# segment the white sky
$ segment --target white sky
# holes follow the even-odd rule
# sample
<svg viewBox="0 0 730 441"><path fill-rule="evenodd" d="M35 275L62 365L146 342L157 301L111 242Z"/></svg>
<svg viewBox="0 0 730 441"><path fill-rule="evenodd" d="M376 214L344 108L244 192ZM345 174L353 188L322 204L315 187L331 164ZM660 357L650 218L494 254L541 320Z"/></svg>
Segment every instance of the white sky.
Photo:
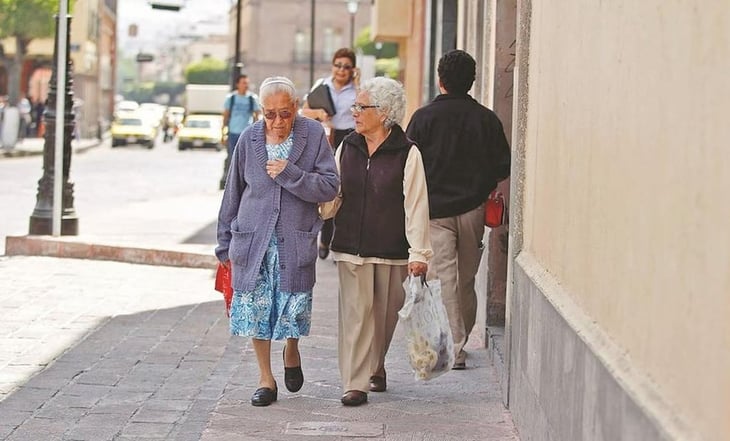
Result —
<svg viewBox="0 0 730 441"><path fill-rule="evenodd" d="M156 48L164 45L168 46L182 34L228 34L228 23L227 14L234 0L186 0L186 6L178 12L152 9L148 0L118 0L117 7L118 39L118 47L124 51L136 52L140 50L154 52ZM138 24L138 35L135 39L127 36L129 24ZM180 44L184 43L181 38Z"/></svg>

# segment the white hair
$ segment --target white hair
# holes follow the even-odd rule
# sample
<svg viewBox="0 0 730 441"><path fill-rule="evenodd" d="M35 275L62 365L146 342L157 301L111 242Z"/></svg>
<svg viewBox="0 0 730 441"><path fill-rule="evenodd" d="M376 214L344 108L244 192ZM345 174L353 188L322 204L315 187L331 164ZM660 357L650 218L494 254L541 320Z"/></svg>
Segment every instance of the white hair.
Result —
<svg viewBox="0 0 730 441"><path fill-rule="evenodd" d="M386 117L383 124L387 129L396 124L401 123L404 117L406 104L404 88L400 82L386 77L375 77L364 82L360 87L360 91L368 93L372 105L378 106L377 111Z"/></svg>
<svg viewBox="0 0 730 441"><path fill-rule="evenodd" d="M294 84L290 79L282 76L273 76L265 79L261 84L259 91L259 100L263 103L269 96L281 93L286 93L290 98L292 102L296 101L296 92Z"/></svg>

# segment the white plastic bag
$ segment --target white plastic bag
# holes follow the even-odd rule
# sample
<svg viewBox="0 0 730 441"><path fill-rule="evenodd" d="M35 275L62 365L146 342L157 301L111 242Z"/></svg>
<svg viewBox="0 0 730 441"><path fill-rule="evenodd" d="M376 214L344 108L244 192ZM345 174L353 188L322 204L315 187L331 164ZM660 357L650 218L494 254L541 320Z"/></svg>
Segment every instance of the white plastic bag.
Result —
<svg viewBox="0 0 730 441"><path fill-rule="evenodd" d="M440 280L436 279L426 282L423 277L409 276L403 284L406 294L404 305L398 314L405 328L409 361L414 371L416 380L430 380L452 369L454 361L453 340L445 307L442 301Z"/></svg>

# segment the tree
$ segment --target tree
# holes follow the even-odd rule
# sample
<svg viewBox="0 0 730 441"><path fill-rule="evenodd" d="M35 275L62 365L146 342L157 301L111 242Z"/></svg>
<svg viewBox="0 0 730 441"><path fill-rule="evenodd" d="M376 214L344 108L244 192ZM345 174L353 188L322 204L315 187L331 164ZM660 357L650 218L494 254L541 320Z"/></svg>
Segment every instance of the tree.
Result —
<svg viewBox="0 0 730 441"><path fill-rule="evenodd" d="M54 17L58 12L59 0L0 0L0 38L15 37L15 55L11 58L4 55L0 59L7 68L9 79L8 89L10 105L16 105L19 99L20 75L21 67L27 53L28 46L33 39L39 38L52 37L56 27Z"/></svg>
<svg viewBox="0 0 730 441"><path fill-rule="evenodd" d="M374 42L371 38L371 28L366 26L358 35L356 39L355 47L361 51L365 55L373 55L376 59L375 65L376 71L376 76L386 76L394 79L398 79L400 72L400 61L398 55L398 44L391 42Z"/></svg>
<svg viewBox="0 0 730 441"><path fill-rule="evenodd" d="M210 57L206 57L196 63L192 63L186 67L184 73L187 84L228 84L230 79L226 62L221 60Z"/></svg>
<svg viewBox="0 0 730 441"><path fill-rule="evenodd" d="M371 28L368 26L361 31L356 38L355 47L361 50L364 55L372 55L379 59L384 58L389 59L398 57L398 43L388 42L377 43L371 40Z"/></svg>

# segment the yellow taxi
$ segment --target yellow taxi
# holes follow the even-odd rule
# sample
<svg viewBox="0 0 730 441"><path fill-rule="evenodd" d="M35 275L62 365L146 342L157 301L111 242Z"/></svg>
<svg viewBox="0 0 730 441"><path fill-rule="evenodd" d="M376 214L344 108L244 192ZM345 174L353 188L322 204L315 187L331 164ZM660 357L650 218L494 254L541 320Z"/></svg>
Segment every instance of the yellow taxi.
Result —
<svg viewBox="0 0 730 441"><path fill-rule="evenodd" d="M219 152L223 147L221 142L223 131L223 120L221 115L211 115L193 114L186 117L182 126L178 131L177 135L178 139L178 150L183 150L195 148L213 148Z"/></svg>
<svg viewBox="0 0 730 441"><path fill-rule="evenodd" d="M143 115L136 112L120 112L117 117L113 122L110 129L112 141L110 146L115 147L123 145L136 144L143 145L151 149L154 147L158 129Z"/></svg>

